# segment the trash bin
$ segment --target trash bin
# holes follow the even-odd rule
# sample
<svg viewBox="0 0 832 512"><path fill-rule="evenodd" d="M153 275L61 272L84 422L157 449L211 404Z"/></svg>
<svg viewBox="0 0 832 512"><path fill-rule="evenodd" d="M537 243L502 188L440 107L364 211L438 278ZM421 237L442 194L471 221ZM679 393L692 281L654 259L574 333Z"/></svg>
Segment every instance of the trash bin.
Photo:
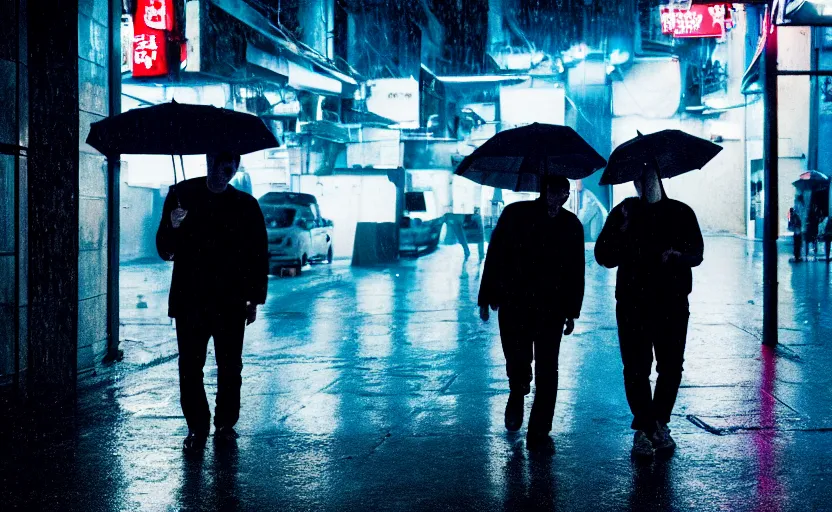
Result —
<svg viewBox="0 0 832 512"><path fill-rule="evenodd" d="M352 266L369 266L396 262L398 258L397 233L398 226L394 223L375 223L361 222L357 224L352 261Z"/></svg>

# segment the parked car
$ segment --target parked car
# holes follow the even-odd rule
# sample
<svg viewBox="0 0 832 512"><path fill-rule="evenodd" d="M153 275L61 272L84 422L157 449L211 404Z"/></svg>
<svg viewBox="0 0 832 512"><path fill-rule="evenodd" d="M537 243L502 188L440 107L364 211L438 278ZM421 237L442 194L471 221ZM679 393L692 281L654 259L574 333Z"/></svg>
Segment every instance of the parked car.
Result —
<svg viewBox="0 0 832 512"><path fill-rule="evenodd" d="M297 276L306 264L326 261L331 263L333 258L332 237L333 222L322 217L315 196L308 194L277 192L269 192L259 199L260 206L265 218L268 236L270 268L271 274L279 274L281 268L294 268Z"/></svg>
<svg viewBox="0 0 832 512"><path fill-rule="evenodd" d="M411 254L418 256L425 253L435 250L439 242L442 227L445 223L444 218L435 219L424 221L418 218L403 217L400 222L400 240L399 247L400 253Z"/></svg>

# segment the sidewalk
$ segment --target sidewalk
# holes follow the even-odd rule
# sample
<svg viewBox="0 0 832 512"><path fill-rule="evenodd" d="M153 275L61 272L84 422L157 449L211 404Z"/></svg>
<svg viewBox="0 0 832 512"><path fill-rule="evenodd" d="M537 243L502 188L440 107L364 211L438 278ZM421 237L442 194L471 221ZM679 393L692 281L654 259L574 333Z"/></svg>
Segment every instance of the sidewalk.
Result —
<svg viewBox="0 0 832 512"><path fill-rule="evenodd" d="M187 432L178 405L177 361L157 359L166 344L144 346L149 355L136 356L125 341L126 364L109 385L81 393L77 421L59 441L22 452L0 468L1 502L65 510L407 510L725 510L796 511L832 509L832 380L830 267L821 262L788 264L789 246L783 245L780 258L781 347L771 351L760 345L762 252L759 244L728 237L708 237L704 264L696 271L684 378L671 426L679 448L671 459L639 464L630 460L629 412L624 395L614 313L615 273L599 267L588 251L586 303L574 335L563 341L560 358L560 385L554 432L556 454L549 457L527 453L523 435L505 433L502 414L508 392L496 321L483 325L475 315L479 270L475 256L464 262L459 247L443 247L436 253L386 269L321 268L323 275L271 281L269 301L246 335L240 437L237 451L207 449L204 460L184 459L179 444ZM147 293L148 310L131 316L137 323L159 311L158 292ZM205 379L209 396L215 392L216 372L210 353ZM148 325L129 325L131 336L150 332ZM135 287L128 277L124 290L145 290L141 277ZM132 291L123 295L122 307L133 300ZM157 362L142 366L145 357Z"/></svg>

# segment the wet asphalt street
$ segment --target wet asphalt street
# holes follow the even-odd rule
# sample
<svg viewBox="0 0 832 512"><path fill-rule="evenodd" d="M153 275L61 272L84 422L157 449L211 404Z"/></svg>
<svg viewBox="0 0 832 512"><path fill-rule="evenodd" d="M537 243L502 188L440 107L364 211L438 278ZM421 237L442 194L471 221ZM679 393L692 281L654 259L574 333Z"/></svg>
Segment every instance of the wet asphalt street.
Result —
<svg viewBox="0 0 832 512"><path fill-rule="evenodd" d="M508 394L496 319L484 326L475 316L480 267L475 256L466 262L456 245L391 268L353 269L346 262L314 267L298 278L272 278L268 302L246 334L240 438L236 449L215 449L210 443L202 458L182 456L181 442L187 431L179 406L174 329L164 315L169 266L157 264L125 266L122 272L122 345L126 358L99 376L83 376L77 416L64 419L35 441L9 444L0 469L0 508L62 510L604 510L781 511L832 510L832 328L830 268L822 261L790 265L788 243L781 248L781 346L773 351L760 346L762 246L732 237L707 237L704 265L695 270L685 372L671 427L679 448L671 458L645 462L630 460L630 416L624 394L614 314L614 272L599 267L587 252L587 294L575 335L565 338L560 353L560 384L553 436L557 448L553 456L526 451L524 433L506 433L502 413ZM211 351L205 378L210 396L215 390L216 372Z"/></svg>

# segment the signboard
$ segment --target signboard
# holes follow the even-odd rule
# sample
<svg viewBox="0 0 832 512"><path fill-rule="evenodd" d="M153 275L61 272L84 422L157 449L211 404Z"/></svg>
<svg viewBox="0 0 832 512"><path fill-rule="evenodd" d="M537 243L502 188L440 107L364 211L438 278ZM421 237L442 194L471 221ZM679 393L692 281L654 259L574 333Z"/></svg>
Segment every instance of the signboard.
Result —
<svg viewBox="0 0 832 512"><path fill-rule="evenodd" d="M677 38L716 38L721 37L734 26L731 14L732 4L692 4L688 10L668 5L661 7L661 25L663 34L671 34Z"/></svg>
<svg viewBox="0 0 832 512"><path fill-rule="evenodd" d="M832 26L832 0L780 0L776 19L778 25L826 26Z"/></svg>
<svg viewBox="0 0 832 512"><path fill-rule="evenodd" d="M420 114L420 100L419 81L411 78L397 78L393 79L384 79L367 81L368 95L366 101L367 108L370 112L398 122L398 128L412 129L419 128Z"/></svg>
<svg viewBox="0 0 832 512"><path fill-rule="evenodd" d="M565 121L565 111L566 107L565 90L559 87L531 88L524 86L505 86L500 88L500 109L501 129L504 130L537 122L563 125Z"/></svg>
<svg viewBox="0 0 832 512"><path fill-rule="evenodd" d="M168 69L166 46L166 31L172 30L173 26L172 6L170 0L138 0L136 6L133 27L134 34L133 39L132 70L133 77L150 77L167 75Z"/></svg>

